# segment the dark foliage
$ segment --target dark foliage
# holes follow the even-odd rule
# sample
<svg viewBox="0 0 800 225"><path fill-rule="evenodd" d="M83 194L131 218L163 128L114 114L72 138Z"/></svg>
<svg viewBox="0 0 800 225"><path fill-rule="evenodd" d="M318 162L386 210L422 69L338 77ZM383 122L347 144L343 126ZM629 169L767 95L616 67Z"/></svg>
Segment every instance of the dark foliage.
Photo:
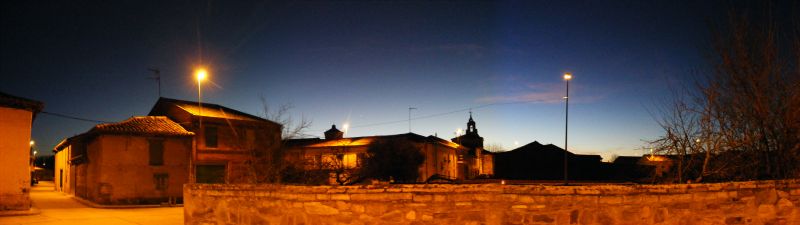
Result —
<svg viewBox="0 0 800 225"><path fill-rule="evenodd" d="M425 157L418 148L407 141L399 139L393 139L376 142L370 145L367 150L367 158L362 169L363 178L368 179L374 179L386 181L392 179L396 182L405 183L412 183L416 181L419 176L418 168L424 162Z"/></svg>

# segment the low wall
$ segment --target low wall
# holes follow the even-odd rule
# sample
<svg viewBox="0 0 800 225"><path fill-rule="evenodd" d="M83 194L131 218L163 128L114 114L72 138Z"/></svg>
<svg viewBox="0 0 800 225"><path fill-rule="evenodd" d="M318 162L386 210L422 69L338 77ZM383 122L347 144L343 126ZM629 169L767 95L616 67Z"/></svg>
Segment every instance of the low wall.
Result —
<svg viewBox="0 0 800 225"><path fill-rule="evenodd" d="M268 224L272 225L363 224L445 224L450 225L473 224L497 225L518 224L800 224L800 180L787 181L769 181L703 184L661 185L629 185L556 186L528 185L476 184L464 185L430 184L374 186L291 186L269 185L212 185L188 184L184 186L184 210L185 224Z"/></svg>

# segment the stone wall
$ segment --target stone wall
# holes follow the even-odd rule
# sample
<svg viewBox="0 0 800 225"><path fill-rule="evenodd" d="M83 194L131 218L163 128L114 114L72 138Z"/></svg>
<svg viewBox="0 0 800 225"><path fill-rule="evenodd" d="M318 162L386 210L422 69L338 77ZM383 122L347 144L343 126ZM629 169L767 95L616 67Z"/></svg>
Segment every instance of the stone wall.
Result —
<svg viewBox="0 0 800 225"><path fill-rule="evenodd" d="M329 224L445 224L450 225L473 224L499 225L512 224L800 224L800 180L700 184L662 185L612 185L566 186L481 184L457 185L442 184L342 186L220 185L188 184L184 186L184 214L186 224L265 224L306 225Z"/></svg>

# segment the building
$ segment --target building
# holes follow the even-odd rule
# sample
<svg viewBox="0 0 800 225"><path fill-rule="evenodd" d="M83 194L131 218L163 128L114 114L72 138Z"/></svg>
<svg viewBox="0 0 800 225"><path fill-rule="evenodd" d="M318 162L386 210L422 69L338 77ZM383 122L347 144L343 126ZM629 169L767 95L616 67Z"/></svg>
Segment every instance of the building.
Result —
<svg viewBox="0 0 800 225"><path fill-rule="evenodd" d="M619 156L614 159L612 163L613 169L613 175L615 179L620 180L648 183L665 182L672 182L669 176L669 172L673 169L673 165L674 161L678 160L676 156L672 155L661 155L648 154L641 156Z"/></svg>
<svg viewBox="0 0 800 225"><path fill-rule="evenodd" d="M192 169L197 183L241 183L252 182L254 178L253 170L248 163L256 157L264 156L279 150L281 145L281 136L282 126L275 122L215 104L164 98L160 98L148 114L152 116L165 116L178 124L187 130L195 133L195 149Z"/></svg>
<svg viewBox="0 0 800 225"><path fill-rule="evenodd" d="M604 180L608 179L608 168L602 161L602 157L598 155L581 155L570 152L551 144L543 145L535 141L510 151L495 153L495 177L506 179L531 180L562 180L564 177L564 157L566 156L568 160L568 180Z"/></svg>
<svg viewBox="0 0 800 225"><path fill-rule="evenodd" d="M182 185L188 182L209 183L232 183L253 182L254 174L252 163L265 153L277 151L280 146L281 125L271 121L215 104L205 103L201 105L195 102L164 98L160 98L147 116L139 116L117 123L98 124L85 133L65 139L56 146L54 183L56 190L102 204L129 204L178 203L182 201Z"/></svg>
<svg viewBox="0 0 800 225"><path fill-rule="evenodd" d="M37 113L41 112L43 108L43 103L36 101L14 96L0 92L0 170L4 171L0 177L0 211L7 210L28 210L31 206L29 195L31 184L31 133L32 125Z"/></svg>
<svg viewBox="0 0 800 225"><path fill-rule="evenodd" d="M467 179L472 179L480 177L492 177L494 174L494 154L485 150L483 144L484 140L478 133L475 122L472 117L472 113L470 111L470 116L467 125L467 129L464 135L458 136L450 140L465 147L468 149L467 153L463 159L465 163L463 164L461 169L464 173Z"/></svg>
<svg viewBox="0 0 800 225"><path fill-rule="evenodd" d="M330 172L327 183L332 184L350 182L349 172L362 166L370 144L390 140L408 141L423 153L425 160L419 168L419 176L417 182L424 182L432 178L441 178L454 180L459 179L464 179L464 174L459 169L462 163L461 159L466 153L467 149L455 143L433 136L423 136L411 133L392 135L356 137L345 138L335 125L325 133L325 139L316 138L287 140L284 157L295 165L300 165L301 169L308 170L326 171Z"/></svg>
<svg viewBox="0 0 800 225"><path fill-rule="evenodd" d="M189 179L189 159L191 152L193 134L168 118L161 116L141 116L128 119L118 123L99 124L82 134L65 139L55 147L55 186L56 190L102 204L154 204L167 202L174 203L182 201L182 187Z"/></svg>

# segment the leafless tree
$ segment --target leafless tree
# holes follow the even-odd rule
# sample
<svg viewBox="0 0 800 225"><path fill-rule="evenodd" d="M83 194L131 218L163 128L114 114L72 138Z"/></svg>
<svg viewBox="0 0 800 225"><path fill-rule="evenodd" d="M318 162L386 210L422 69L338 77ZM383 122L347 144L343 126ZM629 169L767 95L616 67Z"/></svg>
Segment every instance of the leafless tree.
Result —
<svg viewBox="0 0 800 225"><path fill-rule="evenodd" d="M292 108L292 104L283 104L273 109L264 96L260 96L263 112L263 118L277 123L281 125L281 140L278 147L268 151L253 151L248 162L251 176L250 183L278 183L282 182L284 174L290 171L299 171L296 165L290 165L284 159L286 142L291 139L308 137L304 132L311 126L312 122L303 116L297 121L289 114ZM259 138L269 139L273 138L269 132L263 132L264 137Z"/></svg>
<svg viewBox="0 0 800 225"><path fill-rule="evenodd" d="M494 143L490 143L484 146L484 149L491 152L499 152L507 150L503 147L503 145L499 143L493 142Z"/></svg>
<svg viewBox="0 0 800 225"><path fill-rule="evenodd" d="M665 132L664 136L652 142L657 146L660 153L674 155L678 158L677 167L674 173L678 181L683 181L688 174L696 181L703 181L706 177L715 180L782 179L800 177L800 116L800 39L797 21L787 31L770 15L753 15L738 11L732 11L725 26L715 26L712 30L712 53L710 59L713 71L704 75L689 89L677 93L670 104L662 110L658 120Z"/></svg>

